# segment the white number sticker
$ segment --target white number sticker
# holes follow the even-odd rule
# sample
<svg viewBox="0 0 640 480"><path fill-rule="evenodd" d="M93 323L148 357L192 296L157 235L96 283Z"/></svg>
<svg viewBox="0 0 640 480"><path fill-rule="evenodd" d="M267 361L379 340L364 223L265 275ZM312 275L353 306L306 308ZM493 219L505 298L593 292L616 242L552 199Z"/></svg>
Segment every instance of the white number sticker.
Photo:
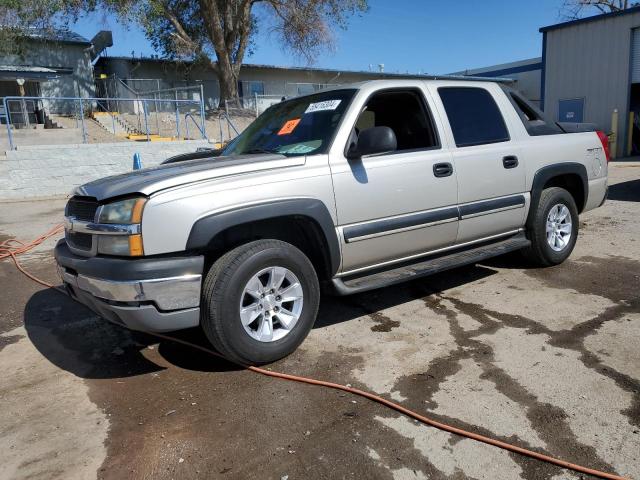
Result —
<svg viewBox="0 0 640 480"><path fill-rule="evenodd" d="M321 102L313 103L310 104L305 111L305 113L311 113L319 111L335 110L341 102L340 98L335 100L329 100Z"/></svg>

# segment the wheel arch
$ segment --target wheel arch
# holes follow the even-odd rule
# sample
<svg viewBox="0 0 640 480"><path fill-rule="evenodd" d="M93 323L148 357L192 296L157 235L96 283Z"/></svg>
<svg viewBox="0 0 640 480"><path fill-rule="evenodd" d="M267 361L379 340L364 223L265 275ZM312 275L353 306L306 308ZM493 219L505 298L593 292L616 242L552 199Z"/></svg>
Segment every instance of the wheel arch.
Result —
<svg viewBox="0 0 640 480"><path fill-rule="evenodd" d="M267 238L283 240L293 244L309 257L316 268L318 275L330 279L338 270L341 262L339 241L336 233L334 221L326 205L321 200L306 198L295 198L249 205L209 215L198 220L193 225L186 244L186 249L206 252L221 253L243 242Z"/></svg>
<svg viewBox="0 0 640 480"><path fill-rule="evenodd" d="M527 221L527 225L529 225L543 190L550 187L560 187L566 189L571 194L575 201L579 213L583 211L588 197L588 179L586 167L580 163L568 162L546 166L540 169L535 173L532 185L531 194L531 201Z"/></svg>

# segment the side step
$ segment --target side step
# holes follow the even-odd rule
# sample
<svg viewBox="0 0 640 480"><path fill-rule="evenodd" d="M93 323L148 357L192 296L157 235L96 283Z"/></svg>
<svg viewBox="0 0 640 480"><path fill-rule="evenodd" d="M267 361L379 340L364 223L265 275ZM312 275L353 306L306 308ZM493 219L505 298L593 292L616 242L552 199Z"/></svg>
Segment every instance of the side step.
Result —
<svg viewBox="0 0 640 480"><path fill-rule="evenodd" d="M364 275L332 279L333 286L339 295L346 295L388 286L433 274L450 269L479 262L497 256L530 246L530 242L523 232L504 240L470 246L464 249L460 249L430 256L426 259L422 258L415 263L391 266L387 269L382 271L378 270Z"/></svg>

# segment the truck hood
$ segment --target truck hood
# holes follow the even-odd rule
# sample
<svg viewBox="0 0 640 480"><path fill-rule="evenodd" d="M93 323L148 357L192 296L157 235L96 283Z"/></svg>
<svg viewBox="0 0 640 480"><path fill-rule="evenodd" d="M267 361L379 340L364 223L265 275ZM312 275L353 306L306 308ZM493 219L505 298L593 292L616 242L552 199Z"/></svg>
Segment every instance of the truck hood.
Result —
<svg viewBox="0 0 640 480"><path fill-rule="evenodd" d="M137 194L150 195L162 190L182 185L228 176L264 170L269 170L304 165L305 156L289 157L277 154L261 154L226 157L218 157L193 160L163 165L99 179L76 188L72 194L76 195L94 197L99 201L124 195Z"/></svg>

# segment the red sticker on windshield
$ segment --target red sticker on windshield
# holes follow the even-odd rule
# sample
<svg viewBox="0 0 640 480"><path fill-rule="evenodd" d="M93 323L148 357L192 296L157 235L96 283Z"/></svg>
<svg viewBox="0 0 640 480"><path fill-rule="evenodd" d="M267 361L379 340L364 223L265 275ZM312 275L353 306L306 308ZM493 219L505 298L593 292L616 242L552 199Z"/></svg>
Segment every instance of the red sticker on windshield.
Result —
<svg viewBox="0 0 640 480"><path fill-rule="evenodd" d="M287 135L293 132L301 120L300 118L298 118L287 121L278 132L277 135Z"/></svg>

